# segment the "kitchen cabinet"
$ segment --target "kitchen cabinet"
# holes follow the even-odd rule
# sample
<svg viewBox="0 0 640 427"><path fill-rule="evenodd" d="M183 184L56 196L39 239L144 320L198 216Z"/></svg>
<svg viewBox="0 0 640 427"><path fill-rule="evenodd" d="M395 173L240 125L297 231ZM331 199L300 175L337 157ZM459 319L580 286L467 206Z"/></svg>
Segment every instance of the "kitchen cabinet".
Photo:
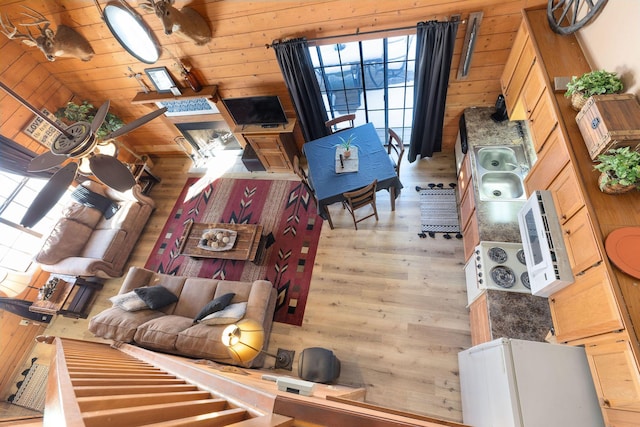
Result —
<svg viewBox="0 0 640 427"><path fill-rule="evenodd" d="M475 248L480 242L480 237L478 220L475 211L473 211L470 216L469 220L467 224L463 229L463 234L464 258L467 259L474 253ZM469 192L469 193L473 194L473 191Z"/></svg>
<svg viewBox="0 0 640 427"><path fill-rule="evenodd" d="M491 335L489 314L488 309L487 292L484 292L474 300L469 306L469 314L471 329L471 338L473 346L486 342L491 341L492 337Z"/></svg>
<svg viewBox="0 0 640 427"><path fill-rule="evenodd" d="M521 102L522 102L524 111L527 116L531 115L539 99L541 98L542 94L546 92L546 84L542 73L543 73L538 63L534 63L522 90Z"/></svg>
<svg viewBox="0 0 640 427"><path fill-rule="evenodd" d="M466 194L468 188L472 187L472 183L471 178L472 174L470 158L470 155L465 155L463 159L458 177L458 193L457 191L458 199L459 204Z"/></svg>
<svg viewBox="0 0 640 427"><path fill-rule="evenodd" d="M601 261L602 257L599 250L595 233L591 224L589 215L586 208L583 207L571 218L561 225L565 245L574 276L578 275Z"/></svg>
<svg viewBox="0 0 640 427"><path fill-rule="evenodd" d="M633 419L615 410L634 411L640 411L640 379L639 368L632 351L628 335L624 332L619 333L611 333L596 337L578 341L574 344L584 346L590 368L594 374L594 383L599 400L608 425L638 425L637 413ZM622 422L612 422L612 418L619 418ZM628 424L623 420L627 418Z"/></svg>
<svg viewBox="0 0 640 427"><path fill-rule="evenodd" d="M532 112L528 117L529 128L531 133L535 151L538 153L542 150L552 132L558 125L558 120L552 106L552 99L545 93L540 98Z"/></svg>
<svg viewBox="0 0 640 427"><path fill-rule="evenodd" d="M572 284L553 294L549 297L549 301L556 337L559 342L566 342L582 338L624 329L619 310L612 292L610 279L607 270L602 264L588 270Z"/></svg>
<svg viewBox="0 0 640 427"><path fill-rule="evenodd" d="M465 259L469 258L479 242L479 231L477 217L475 213L475 194L473 186L472 175L471 156L467 153L464 157L458 177L458 192L460 221L464 243L464 249Z"/></svg>
<svg viewBox="0 0 640 427"><path fill-rule="evenodd" d="M552 194L556 210L561 223L564 223L571 218L579 210L584 206L584 199L578 181L575 169L570 162L559 172L553 181L547 188L552 191Z"/></svg>
<svg viewBox="0 0 640 427"><path fill-rule="evenodd" d="M520 27L516 35L512 49L506 63L501 79L501 86L507 107L507 111L511 120L521 120L525 119L525 114L519 101L520 94L529 72L535 61L535 50L529 38L529 33L524 23Z"/></svg>
<svg viewBox="0 0 640 427"><path fill-rule="evenodd" d="M280 126L276 128L264 128L256 125L237 127L234 132L241 134L254 151L262 164L268 172L289 172L293 171L293 158L298 152L293 135L295 120L291 120L286 126Z"/></svg>
<svg viewBox="0 0 640 427"><path fill-rule="evenodd" d="M537 160L525 178L524 183L527 190L527 194L530 195L537 190L545 190L550 189L551 184L569 161L569 154L565 143L559 129L555 129L550 135L546 144L539 154Z"/></svg>

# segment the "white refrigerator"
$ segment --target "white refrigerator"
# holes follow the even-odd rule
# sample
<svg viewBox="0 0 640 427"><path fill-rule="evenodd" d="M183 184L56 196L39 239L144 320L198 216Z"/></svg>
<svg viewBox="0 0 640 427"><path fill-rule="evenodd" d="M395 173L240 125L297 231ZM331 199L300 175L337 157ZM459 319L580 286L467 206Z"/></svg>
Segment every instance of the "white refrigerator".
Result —
<svg viewBox="0 0 640 427"><path fill-rule="evenodd" d="M475 427L603 427L604 423L584 350L580 347L512 339L502 338L475 346L458 354L463 416L464 423Z"/></svg>

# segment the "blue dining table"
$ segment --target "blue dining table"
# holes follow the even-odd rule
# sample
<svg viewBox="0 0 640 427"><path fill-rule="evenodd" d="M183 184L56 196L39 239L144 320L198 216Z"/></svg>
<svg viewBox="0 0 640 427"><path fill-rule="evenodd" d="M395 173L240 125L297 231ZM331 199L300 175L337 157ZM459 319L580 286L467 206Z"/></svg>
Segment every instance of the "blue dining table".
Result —
<svg viewBox="0 0 640 427"><path fill-rule="evenodd" d="M393 164L372 123L368 123L357 127L349 129L308 142L303 145L303 150L307 159L309 179L318 199L318 213L326 220L328 216L327 206L331 204L344 201L343 193L356 190L364 187L377 180L377 190L387 189L390 195L391 209L395 211L395 200L400 194L402 186ZM340 173L336 172L336 149L342 143L342 139L348 139L351 136L353 141L352 145L358 148L358 171Z"/></svg>

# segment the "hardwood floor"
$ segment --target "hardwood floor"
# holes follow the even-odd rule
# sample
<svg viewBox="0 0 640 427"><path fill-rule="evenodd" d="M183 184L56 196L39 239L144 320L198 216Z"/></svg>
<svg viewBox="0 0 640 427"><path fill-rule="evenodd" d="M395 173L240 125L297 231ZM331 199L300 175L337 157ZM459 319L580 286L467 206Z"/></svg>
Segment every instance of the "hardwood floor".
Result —
<svg viewBox="0 0 640 427"><path fill-rule="evenodd" d="M421 239L417 234L420 229L419 196L414 187L432 182L455 183L454 153L440 153L434 158L403 164L401 179L405 187L392 213L386 191L378 193L379 222L372 218L359 223L359 230L355 232L350 215L337 204L330 208L335 227L333 231L325 223L321 234L303 326L299 327L274 322L269 345L270 352L274 353L280 348L295 350L297 356L304 348L318 346L332 349L343 363L339 384L366 387L366 402L455 421L462 421L458 372L457 353L471 345L464 279L462 240L441 237ZM191 161L185 158L163 158L157 160L153 169L163 180L150 192L158 206L130 260L130 266L144 264L184 183ZM87 329L88 321L57 317L48 328L47 334L98 341ZM118 292L122 278L108 281L92 307L91 316L110 306L107 298ZM251 177L282 178L295 179L294 175L251 173ZM267 357L267 367L273 361Z"/></svg>

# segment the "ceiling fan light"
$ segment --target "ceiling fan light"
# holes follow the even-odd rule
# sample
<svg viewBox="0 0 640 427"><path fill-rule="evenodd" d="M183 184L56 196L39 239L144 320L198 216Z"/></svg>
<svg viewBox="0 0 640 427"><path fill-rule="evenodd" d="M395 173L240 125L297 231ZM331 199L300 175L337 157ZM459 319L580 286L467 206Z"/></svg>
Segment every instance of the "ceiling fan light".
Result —
<svg viewBox="0 0 640 427"><path fill-rule="evenodd" d="M92 172L90 168L90 163L88 158L86 157L85 157L80 159L79 165L78 169L80 173L84 175L88 175L92 174Z"/></svg>
<svg viewBox="0 0 640 427"><path fill-rule="evenodd" d="M108 141L98 144L98 145L96 149L100 154L108 155L109 156L116 157L118 153L118 148L116 144L112 141Z"/></svg>

